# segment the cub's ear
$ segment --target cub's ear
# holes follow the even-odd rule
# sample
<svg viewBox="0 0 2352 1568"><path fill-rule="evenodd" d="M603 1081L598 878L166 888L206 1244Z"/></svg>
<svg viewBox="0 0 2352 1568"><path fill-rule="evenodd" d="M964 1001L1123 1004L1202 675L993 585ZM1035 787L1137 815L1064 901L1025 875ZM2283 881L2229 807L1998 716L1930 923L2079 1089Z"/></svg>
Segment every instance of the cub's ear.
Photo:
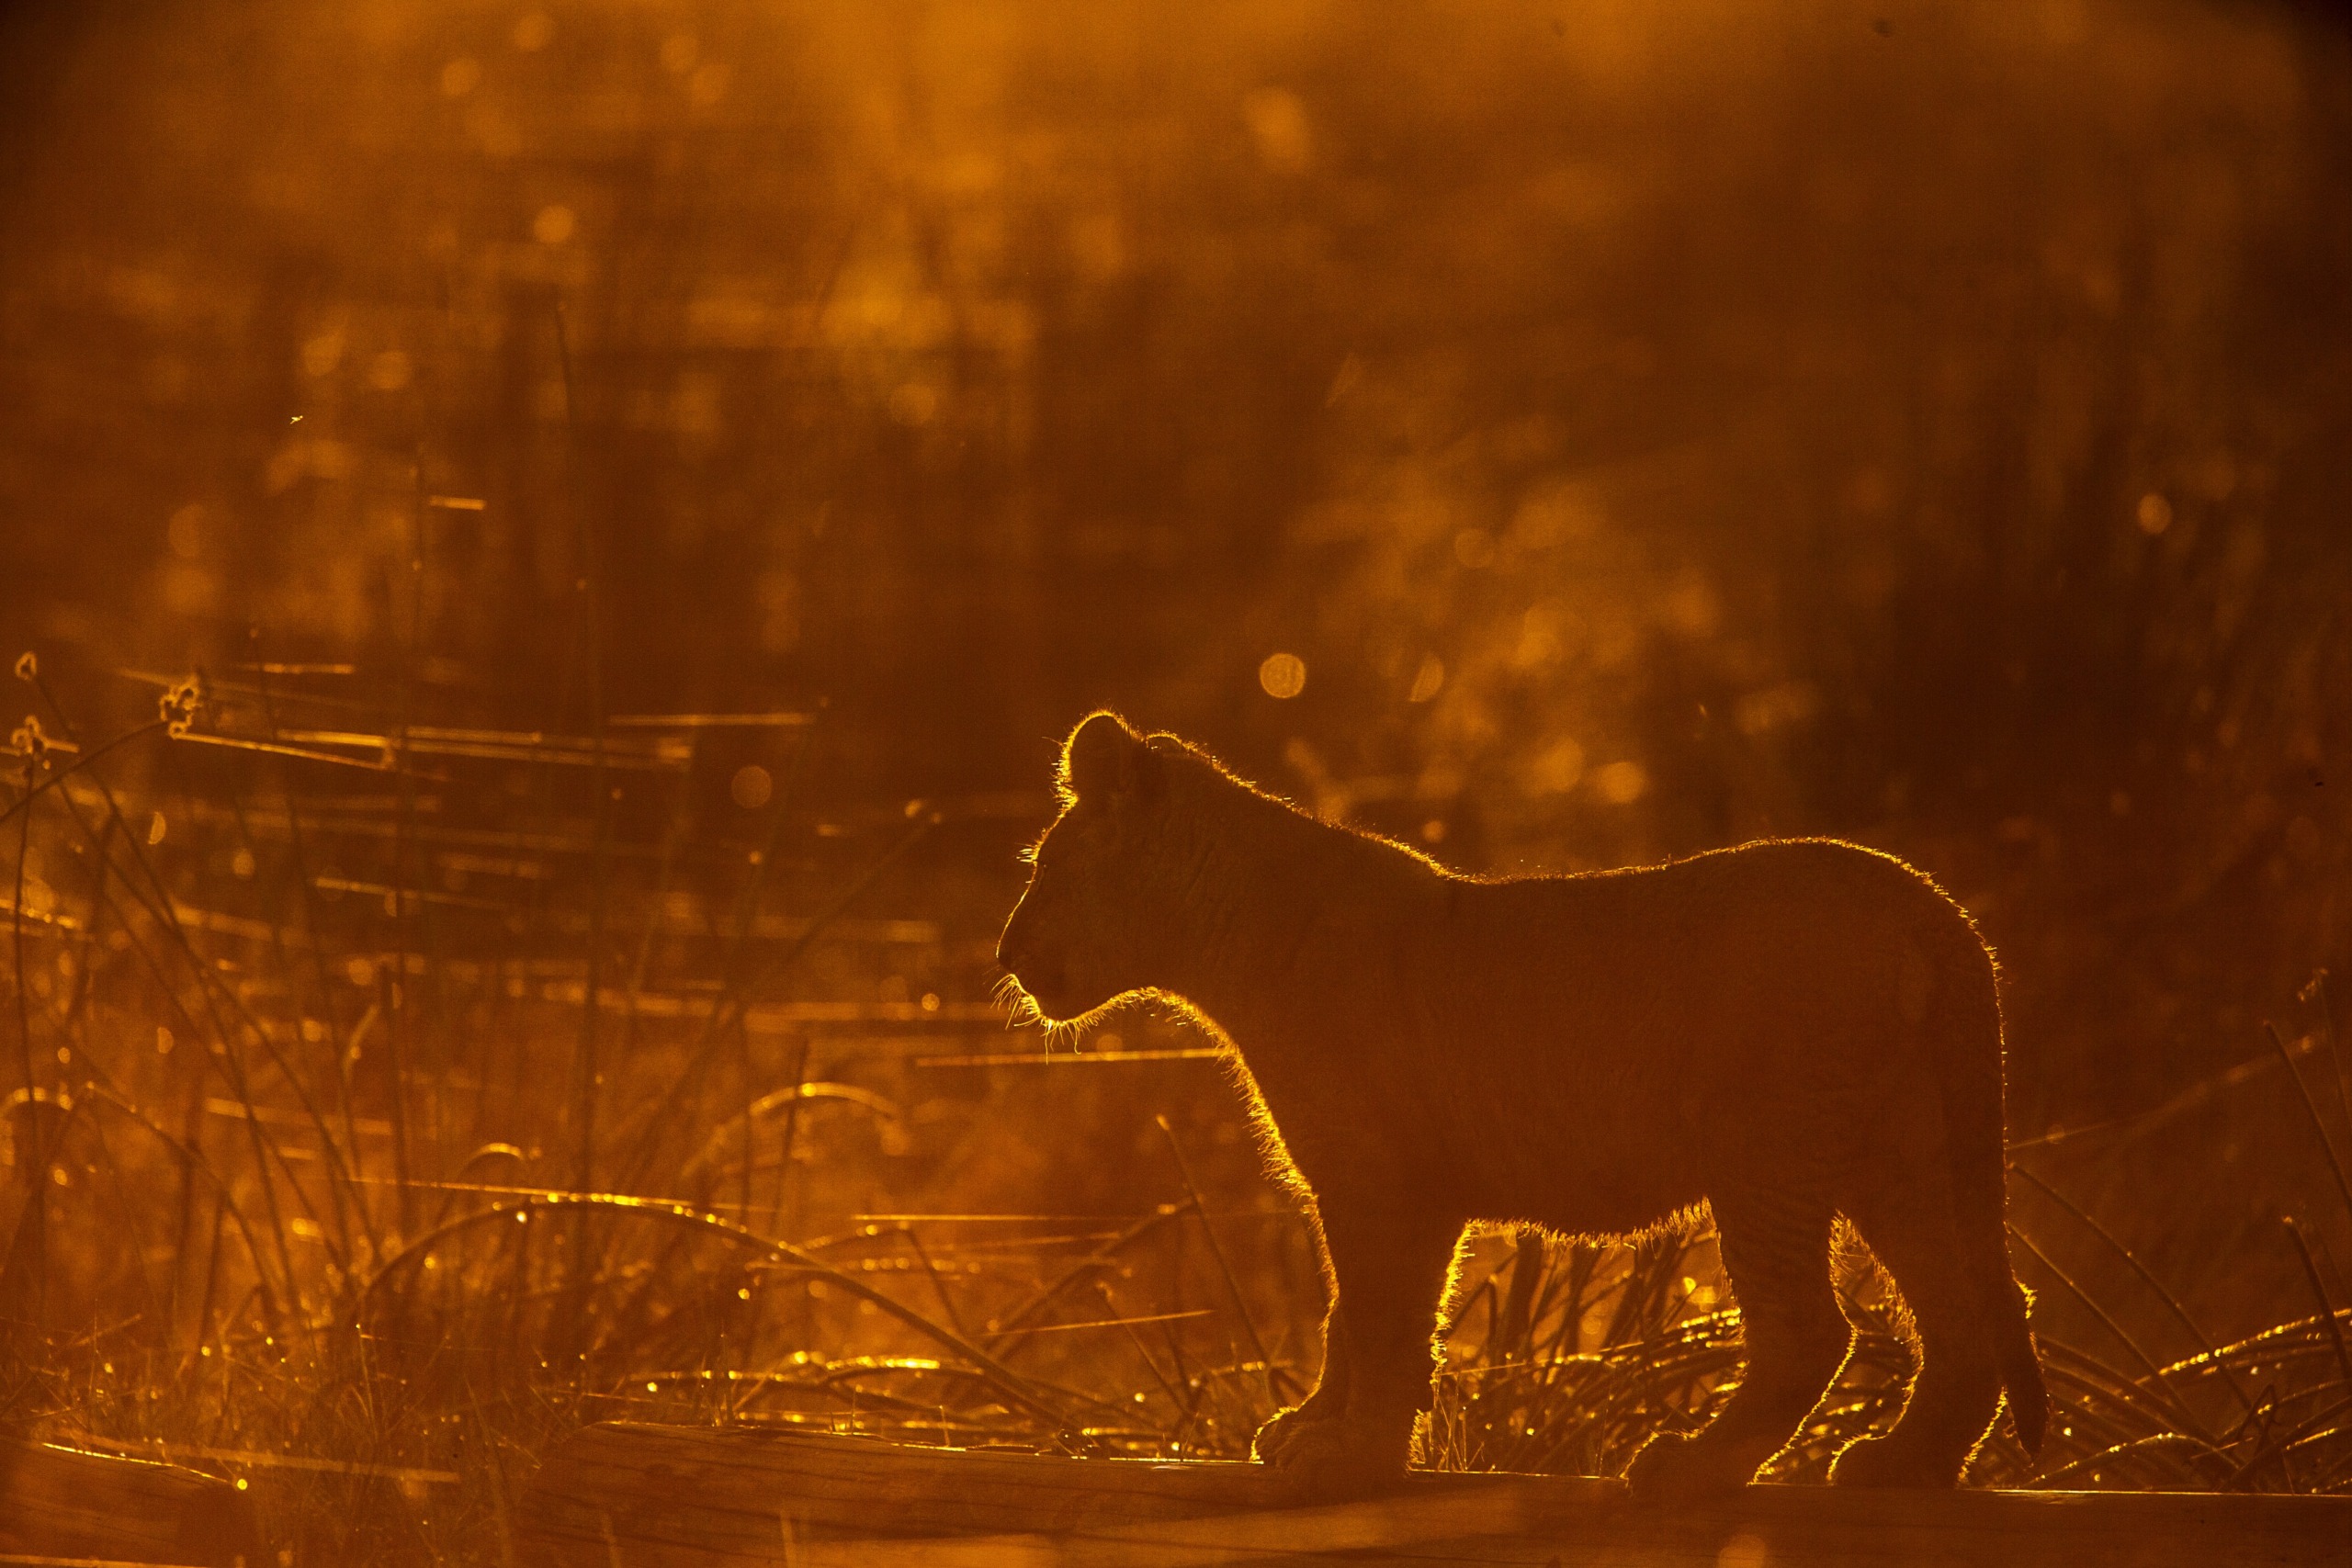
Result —
<svg viewBox="0 0 2352 1568"><path fill-rule="evenodd" d="M1159 760L1116 715L1099 711L1083 721L1066 744L1062 775L1072 793L1080 798L1104 801L1148 798L1156 794L1159 783Z"/></svg>

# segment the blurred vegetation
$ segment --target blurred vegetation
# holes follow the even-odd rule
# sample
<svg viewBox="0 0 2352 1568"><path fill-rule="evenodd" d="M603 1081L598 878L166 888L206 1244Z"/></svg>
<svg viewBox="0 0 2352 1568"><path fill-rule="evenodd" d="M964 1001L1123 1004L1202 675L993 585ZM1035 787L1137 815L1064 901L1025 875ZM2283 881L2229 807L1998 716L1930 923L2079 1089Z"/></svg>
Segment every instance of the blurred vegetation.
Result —
<svg viewBox="0 0 2352 1568"><path fill-rule="evenodd" d="M1229 1452L1294 1382L1316 1303L1295 1224L1260 1182L1230 1092L1185 1037L1136 1017L1084 1061L1000 1065L988 950L1045 811L1050 739L1097 702L1199 739L1272 788L1481 872L1623 864L1769 833L1842 833L1927 866L1978 915L2007 972L2020 1248L2071 1418L2041 1473L2071 1483L2342 1487L2351 1368L2327 1329L2352 1294L2352 1113L2327 972L2345 973L2352 728L2352 56L2316 12L2199 4L1341 6L527 4L21 6L0 18L0 635L32 650L7 808L12 1034L9 1417L248 1469L311 1551L481 1553L535 1445L573 1419L644 1409L1143 1451ZM1433 1461L1609 1470L1656 1421L1695 1418L1736 1368L1736 1325L1695 1252L1535 1248L1480 1241L1430 1439ZM1861 1358L1836 1429L1872 1416L1900 1355L1882 1337Z"/></svg>

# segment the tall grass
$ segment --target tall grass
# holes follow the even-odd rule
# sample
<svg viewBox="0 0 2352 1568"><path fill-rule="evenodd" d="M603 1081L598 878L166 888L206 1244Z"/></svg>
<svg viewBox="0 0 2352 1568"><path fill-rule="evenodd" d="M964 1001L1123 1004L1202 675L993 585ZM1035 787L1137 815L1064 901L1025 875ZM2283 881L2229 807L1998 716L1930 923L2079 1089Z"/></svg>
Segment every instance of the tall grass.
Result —
<svg viewBox="0 0 2352 1568"><path fill-rule="evenodd" d="M1318 1304L1304 1228L1261 1181L1229 1096L1148 1020L1072 1056L970 1048L990 1028L989 907L868 908L932 885L913 857L944 827L1024 803L912 803L820 817L806 801L811 716L614 716L585 738L481 726L463 691L259 659L213 678L154 679L156 717L89 739L28 659L17 670L37 711L17 733L6 829L12 1058L0 1394L8 1427L191 1463L248 1483L275 1536L310 1562L504 1561L504 1516L548 1440L604 1416L786 1424L1077 1453L1241 1457L1264 1416L1312 1385ZM2029 1173L2053 1229L2017 1238L2029 1275L2086 1303L2104 1342L2043 1345L2059 1413L2038 1461L1996 1434L1974 1476L1996 1484L2338 1491L2352 1485L2352 1367L2324 1251L2297 1230L2312 1299L2264 1335L2218 1346L2095 1217ZM1702 1422L1739 1376L1739 1320L1705 1233L1614 1247L1487 1235L1466 1242L1423 1461L1447 1467L1612 1473L1652 1430ZM1774 1473L1817 1480L1840 1441L1894 1416L1907 1363L1895 1305L1859 1255L1844 1283L1861 1337L1849 1371ZM1021 1158L1082 1122L1114 1122L1149 1182L1096 1174L1068 1201ZM2163 1307L2201 1349L2185 1360L2152 1353L2081 1275ZM2278 1042L2330 1162L2328 1035Z"/></svg>

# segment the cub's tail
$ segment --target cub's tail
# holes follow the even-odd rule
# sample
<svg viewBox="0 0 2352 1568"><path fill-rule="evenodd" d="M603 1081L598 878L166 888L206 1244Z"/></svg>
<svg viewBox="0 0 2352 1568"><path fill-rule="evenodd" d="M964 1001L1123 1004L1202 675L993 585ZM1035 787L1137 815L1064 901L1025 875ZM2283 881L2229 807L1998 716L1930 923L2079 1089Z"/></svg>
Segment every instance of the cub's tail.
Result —
<svg viewBox="0 0 2352 1568"><path fill-rule="evenodd" d="M2007 1248L2001 1017L1992 955L1957 908L1955 927L1938 945L1945 950L1933 989L1930 1014L1941 1081L1952 1197L1968 1270L2000 1373L2015 1433L2028 1454L2038 1454L2047 1427L2050 1402L2028 1315L2029 1296L2014 1277Z"/></svg>

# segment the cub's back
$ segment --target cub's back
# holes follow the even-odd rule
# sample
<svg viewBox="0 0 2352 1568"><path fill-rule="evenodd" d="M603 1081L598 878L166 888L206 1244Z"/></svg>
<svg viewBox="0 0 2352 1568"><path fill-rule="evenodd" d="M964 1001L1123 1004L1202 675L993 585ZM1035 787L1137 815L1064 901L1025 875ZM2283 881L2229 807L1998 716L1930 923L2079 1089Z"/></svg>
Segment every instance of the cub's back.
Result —
<svg viewBox="0 0 2352 1568"><path fill-rule="evenodd" d="M1890 856L1835 840L1765 840L1654 866L1573 875L1455 882L1435 942L1439 964L1491 977L1497 968L1546 977L1570 976L1607 990L1651 980L1657 989L1680 991L1703 976L1715 983L1795 984L1804 977L1876 972L1915 952L1982 953L1966 914L1923 874Z"/></svg>
<svg viewBox="0 0 2352 1568"><path fill-rule="evenodd" d="M1424 1034L1396 1089L1414 1097L1435 1135L1458 1153L1469 1188L1506 1195L1532 1171L1548 1172L1603 1220L1630 1224L1702 1196L1706 1152L1734 1144L1790 1151L1816 1145L1879 1103L1934 1094L1943 1041L1921 1027L1936 997L1952 986L1991 987L1991 962L1963 912L1927 878L1893 858L1832 840L1787 840L1743 846L1653 868L1489 883L1457 882L1419 982L1434 1000L1422 1013ZM1997 1072L1998 1032L1985 1043Z"/></svg>
<svg viewBox="0 0 2352 1568"><path fill-rule="evenodd" d="M1566 1068L1629 1087L1686 1093L1696 1077L1746 1091L1819 1077L1923 1047L1918 1030L1936 995L1954 986L1991 986L1991 961L1964 912L1925 876L1892 857L1836 840L1772 840L1716 852L1656 867L1569 876L1454 883L1419 979L1441 1002L1430 1014L1453 1040L1446 1055L1476 1078L1498 1082Z"/></svg>

